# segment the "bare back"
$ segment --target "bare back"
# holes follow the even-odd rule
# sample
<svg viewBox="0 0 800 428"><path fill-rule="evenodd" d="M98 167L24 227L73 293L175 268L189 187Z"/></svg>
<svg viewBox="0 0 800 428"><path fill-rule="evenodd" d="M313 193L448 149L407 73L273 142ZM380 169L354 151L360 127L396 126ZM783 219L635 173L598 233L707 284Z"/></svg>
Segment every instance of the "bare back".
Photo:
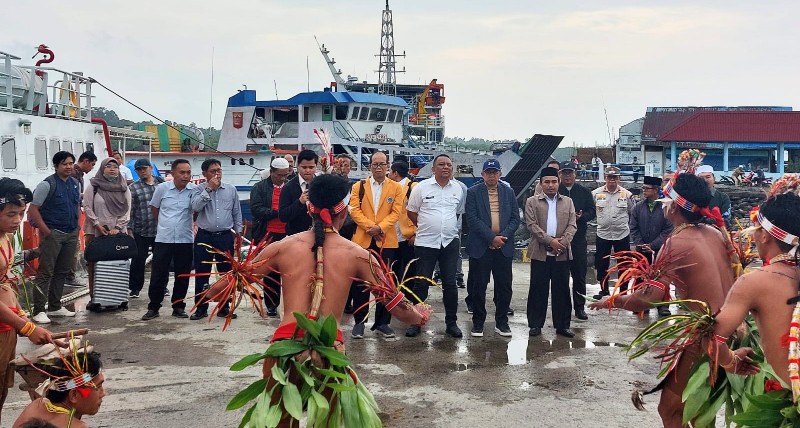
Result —
<svg viewBox="0 0 800 428"><path fill-rule="evenodd" d="M72 418L70 426L70 415L63 413L49 412L45 406L43 398L38 398L28 405L13 424L13 428L18 428L27 422L36 419L47 422L57 427L65 427L69 426L73 428L83 428L88 426L77 417Z"/></svg>
<svg viewBox="0 0 800 428"><path fill-rule="evenodd" d="M314 242L314 231L307 231L289 236L278 242L269 245L255 260L268 260L258 273L269 274L269 266L281 273L282 285L283 313L281 325L295 321L293 312L307 313L311 307L312 294L310 285L313 280L316 269L316 258L311 249ZM323 292L324 297L319 310L320 316L331 315L340 321L353 278L357 278L375 281L370 269L368 259L370 257L368 251L335 233L326 233L323 248L324 285Z"/></svg>
<svg viewBox="0 0 800 428"><path fill-rule="evenodd" d="M743 292L747 302L751 302L749 310L754 315L762 340L762 346L766 358L775 371L785 382L789 385L788 366L788 348L783 342L784 338L788 333L795 304L787 304L787 300L798 296L798 283L800 279L800 272L799 268L780 263L765 267L761 270L750 273L736 283L734 290Z"/></svg>
<svg viewBox="0 0 800 428"><path fill-rule="evenodd" d="M721 308L728 293L735 279L725 239L720 231L708 225L699 225L695 227L689 227L669 238L664 247L662 253L676 258L672 265L674 266L673 275L680 279L675 284L679 298L699 300L707 303L714 314Z"/></svg>

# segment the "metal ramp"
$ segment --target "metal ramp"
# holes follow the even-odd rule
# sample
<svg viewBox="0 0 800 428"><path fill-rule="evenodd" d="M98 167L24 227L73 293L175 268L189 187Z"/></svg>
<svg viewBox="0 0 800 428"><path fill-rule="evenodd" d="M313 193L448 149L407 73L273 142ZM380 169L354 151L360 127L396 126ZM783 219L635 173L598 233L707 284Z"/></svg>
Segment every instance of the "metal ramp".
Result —
<svg viewBox="0 0 800 428"><path fill-rule="evenodd" d="M504 180L510 184L515 193L516 198L519 200L528 196L527 191L538 177L539 172L549 159L564 137L558 136L535 134L525 145L521 147L520 153L521 157L508 174L506 174Z"/></svg>

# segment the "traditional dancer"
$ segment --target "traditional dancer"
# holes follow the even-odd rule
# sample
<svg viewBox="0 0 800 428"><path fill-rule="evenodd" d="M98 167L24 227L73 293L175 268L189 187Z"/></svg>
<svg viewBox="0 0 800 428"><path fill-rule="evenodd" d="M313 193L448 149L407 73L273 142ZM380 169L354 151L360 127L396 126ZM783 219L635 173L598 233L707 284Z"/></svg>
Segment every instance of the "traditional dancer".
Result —
<svg viewBox="0 0 800 428"><path fill-rule="evenodd" d="M9 363L15 355L18 334L26 336L34 343L40 345L51 342L51 332L31 322L20 306L17 298L19 278L12 271L15 255L15 251L13 247L13 234L18 231L25 213L26 206L32 199L32 192L19 180L7 178L0 178L0 412L8 393L8 388L13 386L14 371L9 369Z"/></svg>
<svg viewBox="0 0 800 428"><path fill-rule="evenodd" d="M104 376L99 354L95 352L84 352L72 351L69 355L63 356L52 365L38 364L35 367L49 378L37 390L43 397L35 400L26 407L15 422L12 428L22 428L25 424L35 420L47 422L57 427L74 428L83 428L89 426L80 419L85 415L93 415L98 412L105 394L104 387Z"/></svg>
<svg viewBox="0 0 800 428"><path fill-rule="evenodd" d="M762 426L796 426L800 421L797 404L800 394L800 349L797 344L800 333L800 273L797 250L800 243L800 223L796 220L800 213L800 177L787 175L774 184L765 202L751 212L753 226L746 231L750 233L765 267L746 274L737 280L727 297L724 305L714 319L713 334L705 337L710 358L727 371L740 374L754 374L760 369L751 362L752 350L748 348L730 349L728 337L734 334L749 312L755 318L760 338L760 347L767 362L772 368L766 376L765 392L779 390L772 394L770 406L766 406L764 401L747 397L752 404L741 414L732 418L732 422L749 425L750 417L755 417L762 422ZM777 379L769 380L773 372ZM792 410L783 412L787 408Z"/></svg>
<svg viewBox="0 0 800 428"><path fill-rule="evenodd" d="M690 308L698 310L703 303L715 312L721 307L728 292L735 279L733 265L739 264L724 228L724 223L718 211L709 211L707 207L711 197L709 190L703 180L692 173L702 160L703 154L696 151L686 151L681 154L680 161L682 172L664 187L665 199L665 215L675 227L671 235L667 240L653 265L645 262L647 274L637 278L624 273L617 284L617 289L630 278L631 283L627 293L612 295L590 305L590 309L601 309L620 308L638 312L649 309L657 303L669 301L669 286L674 283L679 297L696 302L690 304ZM665 427L681 427L683 410L682 394L692 368L703 353L699 342L685 348L680 356L676 358L670 373L652 392L663 388L658 410ZM705 217L713 218L717 226L701 223ZM618 264L617 269L621 270L626 267L626 263Z"/></svg>
<svg viewBox="0 0 800 428"><path fill-rule="evenodd" d="M397 319L413 325L425 325L430 315L430 308L424 304L413 306L402 296L388 268L364 249L338 235L337 231L343 224L348 210L342 202L350 187L346 180L334 175L320 175L310 183L308 208L313 220L312 230L295 234L267 246L252 260L238 267L235 262L231 272L215 283L203 298L219 301L227 299L230 294L234 294L234 307L241 299L241 292L249 293L255 306L259 309L264 276L274 271L280 272L282 280L283 306L282 322L271 339L272 345L263 353L246 357L231 369L240 369L264 359L263 368L264 379L257 381L233 400L228 409L241 407L251 399L261 396L243 419L258 418L259 422L284 426L296 425L307 408L307 426L339 426L343 421L346 426L381 426L376 403L350 368L338 326L353 278L360 279ZM247 283L253 280L239 281L240 277L253 278L261 287L255 288Z"/></svg>

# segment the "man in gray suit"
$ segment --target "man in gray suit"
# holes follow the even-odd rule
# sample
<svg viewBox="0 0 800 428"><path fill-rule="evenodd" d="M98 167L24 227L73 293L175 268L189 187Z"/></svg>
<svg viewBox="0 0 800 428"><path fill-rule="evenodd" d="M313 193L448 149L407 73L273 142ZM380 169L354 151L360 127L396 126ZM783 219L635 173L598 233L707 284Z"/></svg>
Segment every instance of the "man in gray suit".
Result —
<svg viewBox="0 0 800 428"><path fill-rule="evenodd" d="M500 163L493 158L484 162L482 174L484 182L474 186L467 191L465 216L470 231L467 236L466 249L470 259L470 265L474 270L470 293L473 309L473 326L471 332L472 337L482 337L486 313L485 302L487 285L491 274L494 280L495 324L495 333L508 338L512 335L508 323L508 310L512 295L512 262L514 254L514 235L520 223L519 210L513 191L509 186L499 185L501 174Z"/></svg>

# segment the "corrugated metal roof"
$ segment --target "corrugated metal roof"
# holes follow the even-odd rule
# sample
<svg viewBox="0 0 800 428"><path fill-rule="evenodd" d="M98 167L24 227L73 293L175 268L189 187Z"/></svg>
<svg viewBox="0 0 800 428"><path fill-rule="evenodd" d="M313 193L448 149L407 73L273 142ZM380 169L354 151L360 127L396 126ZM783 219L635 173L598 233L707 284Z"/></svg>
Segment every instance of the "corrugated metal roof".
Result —
<svg viewBox="0 0 800 428"><path fill-rule="evenodd" d="M800 112L772 111L767 112L745 111L700 111L694 113L689 117L669 131L659 137L660 141L735 142L772 143L783 142L800 142Z"/></svg>
<svg viewBox="0 0 800 428"><path fill-rule="evenodd" d="M687 106L683 107L648 107L646 113L642 131L642 140L656 140L698 112L705 112L709 111L718 112L749 111L792 111L791 107L779 106Z"/></svg>

